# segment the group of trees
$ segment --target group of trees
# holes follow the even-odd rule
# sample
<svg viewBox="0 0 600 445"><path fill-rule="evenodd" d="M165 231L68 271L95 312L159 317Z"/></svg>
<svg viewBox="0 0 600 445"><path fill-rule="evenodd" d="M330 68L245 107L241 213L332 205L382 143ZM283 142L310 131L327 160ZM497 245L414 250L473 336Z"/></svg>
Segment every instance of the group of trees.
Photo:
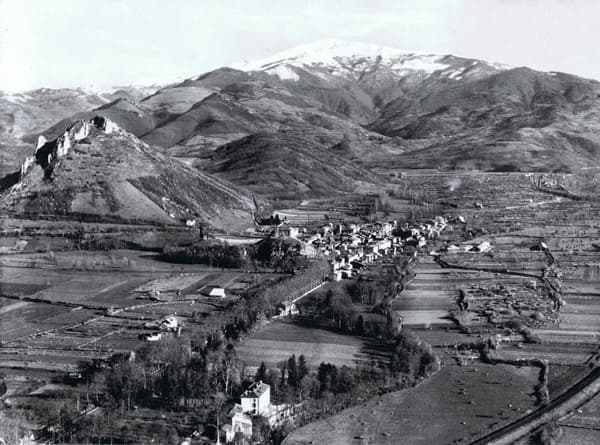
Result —
<svg viewBox="0 0 600 445"><path fill-rule="evenodd" d="M122 414L140 407L165 410L193 412L200 424L215 424L217 415L221 419L247 385L243 380L243 365L237 357L233 343L254 326L260 313L267 313L269 307L258 287L239 300L231 303L225 310L209 312L201 321L202 329L198 335L191 333L179 337L169 336L158 342L145 343L136 350L135 354L114 356L105 367L95 362L85 366L80 371L90 390L101 394L92 394L92 400ZM86 431L84 423L88 421L85 416L76 420L75 424L69 426L69 431L80 431L62 438L66 441L73 440L83 441L82 435L95 438L106 433L99 429ZM174 433L171 429L155 432L146 432L152 437L172 437ZM215 400L220 395L222 403L216 404ZM124 433L120 431L114 431L115 436Z"/></svg>
<svg viewBox="0 0 600 445"><path fill-rule="evenodd" d="M328 323L334 329L344 334L375 337L380 337L383 333L383 329L385 321L384 317L374 314L366 320L360 310L353 305L351 297L345 292L336 292L329 288L325 293L324 298L311 302L307 302L302 307L303 313L308 314L312 317L318 317Z"/></svg>
<svg viewBox="0 0 600 445"><path fill-rule="evenodd" d="M298 357L293 354L290 358L280 363L276 369L268 369L263 361L255 374L255 381L263 381L271 386L272 394L275 399L288 403L306 402L312 399L319 399L333 395L351 395L360 392L360 385L364 383L372 383L379 380L385 373L381 369L374 371L376 367L365 373L366 368L353 368L346 366L339 367L329 363L321 363L316 372L310 370L303 354Z"/></svg>
<svg viewBox="0 0 600 445"><path fill-rule="evenodd" d="M296 407L297 415L294 422L296 426L333 414L370 398L375 394L380 394L404 388L413 384L436 370L439 363L427 345L421 342L410 333L404 333L390 344L392 351L390 364L372 364L354 367L343 366L322 362L315 371L309 369L303 356L297 359L294 355L274 369L268 369L263 362L258 369L255 378L269 384L274 398L281 402L292 403L299 403Z"/></svg>
<svg viewBox="0 0 600 445"><path fill-rule="evenodd" d="M301 253L301 244L298 240L279 238L274 238L270 237L262 240L256 245L251 254L254 259L259 266L270 268L277 272L293 274L308 267L308 260Z"/></svg>
<svg viewBox="0 0 600 445"><path fill-rule="evenodd" d="M391 352L389 369L394 376L402 376L407 383L411 384L436 372L440 366L439 360L434 354L430 345L422 341L412 331L403 330L400 334L395 336L391 341Z"/></svg>
<svg viewBox="0 0 600 445"><path fill-rule="evenodd" d="M412 332L405 330L388 339L390 354L390 363L369 364L355 367L343 366L322 362L315 371L309 369L304 356L300 355L297 360L295 355L280 363L276 369L269 369L263 361L258 369L254 378L269 384L274 398L287 403L300 403L297 424L311 421L332 414L369 398L374 395L405 388L434 373L439 369L439 361L432 351L429 345L419 340Z"/></svg>
<svg viewBox="0 0 600 445"><path fill-rule="evenodd" d="M157 405L174 408L180 405L187 407L191 406L206 395L208 389L204 383L218 384L220 379L216 372L208 373L208 364L205 356L191 356L191 348L185 346L180 339L168 338L160 342L146 344L144 348L140 349L133 359L126 357L122 357L109 367L106 373L106 392L115 405L122 410L130 410L137 406L153 407Z"/></svg>
<svg viewBox="0 0 600 445"><path fill-rule="evenodd" d="M103 397L94 399L103 405L106 413L115 413L122 418L128 412L142 407L163 411L192 413L199 424L215 424L217 415L222 420L232 401L238 398L245 386L242 379L243 369L232 344L220 336L220 340L213 340L192 354L191 339L183 337L169 337L159 342L145 344L136 350L135 354L115 356L107 368L90 365L82 370L82 376L92 387L92 380L100 380L104 384L95 389L103 393ZM133 431L121 431L122 422L117 418L113 418L111 426L107 423L91 430L88 424L93 416L79 416L74 411L70 416L64 415L60 423L56 423L54 418L50 419L50 424L58 425L62 440L66 442L72 441L96 440L108 434L108 429L120 425L110 434L127 441ZM157 429L149 423L146 430L135 434L160 439L156 443L177 443L177 431L165 424L163 429ZM65 423L67 419L71 419L69 424ZM220 397L221 403L215 403Z"/></svg>
<svg viewBox="0 0 600 445"><path fill-rule="evenodd" d="M402 290L404 285L411 276L411 272L406 269L411 259L401 256L394 258L394 262L386 265L379 265L363 274L356 280L345 281L329 284L320 291L312 294L301 301L298 305L304 320L323 323L344 334L367 336L377 338L392 338L395 334L395 328L391 326L389 314L393 311L392 303L394 299Z"/></svg>
<svg viewBox="0 0 600 445"><path fill-rule="evenodd" d="M211 266L226 268L239 268L246 267L247 262L241 249L237 246L233 246L217 241L212 240L210 241L202 241L191 246L165 246L162 253L162 258L166 261L177 263L196 264L205 264Z"/></svg>
<svg viewBox="0 0 600 445"><path fill-rule="evenodd" d="M264 284L252 290L255 298L259 300L263 308L266 315L272 315L276 313L276 306L284 301L292 299L299 296L323 282L329 272L329 265L327 261L319 259L308 261L301 273L298 273L281 278L275 283Z"/></svg>
<svg viewBox="0 0 600 445"><path fill-rule="evenodd" d="M328 323L331 327L340 332L347 334L380 338L386 334L386 315L389 310L389 303L395 294L398 284L395 279L386 280L358 280L337 283L328 285L326 291L316 293L310 297L303 300L299 306L302 314L316 320Z"/></svg>
<svg viewBox="0 0 600 445"><path fill-rule="evenodd" d="M162 259L170 262L192 264L206 264L210 266L229 268L252 268L257 271L260 267L287 274L294 274L308 267L308 260L301 253L301 245L297 240L276 238L265 238L253 246L244 247L234 246L214 240L204 240L190 246L167 246L163 248Z"/></svg>

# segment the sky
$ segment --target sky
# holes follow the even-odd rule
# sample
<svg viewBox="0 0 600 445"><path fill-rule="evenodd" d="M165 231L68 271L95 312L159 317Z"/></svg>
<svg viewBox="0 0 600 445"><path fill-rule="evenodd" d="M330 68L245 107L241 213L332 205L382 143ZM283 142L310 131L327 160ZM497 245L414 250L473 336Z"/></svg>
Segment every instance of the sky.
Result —
<svg viewBox="0 0 600 445"><path fill-rule="evenodd" d="M37 88L82 87L102 90L119 85L145 85L170 83L220 67L268 56L296 45L324 39L340 39L400 48L419 53L452 54L548 71L562 71L600 80L600 0L339 0L80 0L0 0L0 91L20 91Z"/></svg>

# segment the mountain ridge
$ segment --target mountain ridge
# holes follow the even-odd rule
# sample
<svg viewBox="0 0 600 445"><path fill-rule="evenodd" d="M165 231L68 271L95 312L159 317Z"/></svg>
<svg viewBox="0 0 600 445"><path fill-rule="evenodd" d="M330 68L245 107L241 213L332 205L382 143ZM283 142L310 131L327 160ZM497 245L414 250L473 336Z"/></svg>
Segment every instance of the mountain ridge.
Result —
<svg viewBox="0 0 600 445"><path fill-rule="evenodd" d="M344 190L358 189L365 181L372 185L380 182L381 175L407 168L443 169L473 169L487 171L573 171L600 163L600 82L567 74L539 71L450 55L419 54L375 45L350 43L333 40L301 46L257 61L221 68L163 87L138 100L123 95L67 118L42 133L55 138L74 120L102 115L164 153L200 170L205 169L244 188L257 188L243 176L249 172L259 177L263 163L272 188L262 193L285 189L287 180L292 190L310 195L341 192L335 181L323 180L323 176L339 177L339 183L356 182ZM339 172L315 168L314 154L341 168ZM300 177L303 166L313 165L304 182ZM270 163L268 157L280 155L287 163ZM246 150L253 156L235 155L234 149ZM227 160L245 158L245 163ZM280 154L274 147L284 147Z"/></svg>

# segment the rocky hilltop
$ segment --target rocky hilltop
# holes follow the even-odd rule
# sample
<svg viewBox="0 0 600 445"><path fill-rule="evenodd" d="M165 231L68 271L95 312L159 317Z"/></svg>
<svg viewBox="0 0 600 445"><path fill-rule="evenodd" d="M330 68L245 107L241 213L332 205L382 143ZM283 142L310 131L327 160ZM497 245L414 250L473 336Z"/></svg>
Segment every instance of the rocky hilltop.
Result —
<svg viewBox="0 0 600 445"><path fill-rule="evenodd" d="M140 221L158 224L178 224L190 220L212 225L246 225L251 220L252 198L228 182L190 168L164 155L105 117L96 116L88 120L76 120L58 138L48 141L41 135L32 156L27 157L19 171L4 180L1 205L9 213L40 215L50 217L77 217L103 221Z"/></svg>

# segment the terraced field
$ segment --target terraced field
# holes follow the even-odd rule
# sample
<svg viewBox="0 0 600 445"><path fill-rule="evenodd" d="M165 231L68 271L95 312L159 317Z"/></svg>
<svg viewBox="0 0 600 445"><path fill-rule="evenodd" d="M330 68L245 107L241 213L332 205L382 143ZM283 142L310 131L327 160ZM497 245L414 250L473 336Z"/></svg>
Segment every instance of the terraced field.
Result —
<svg viewBox="0 0 600 445"><path fill-rule="evenodd" d="M511 363L548 361L548 379L546 386L550 400L555 400L599 364L600 325L600 251L595 247L600 233L597 217L600 213L600 202L553 196L534 187L535 174L443 174L431 173L406 176L407 189L417 189L430 205L440 205L453 222L451 229L443 233L441 239L423 249L412 267L415 276L393 302L393 308L404 316L404 325L414 330L421 339L431 344L442 359L443 367L440 374L412 389L374 399L363 406L346 410L331 418L302 427L287 439L288 444L313 443L470 443L487 430L493 431L509 420L506 413L487 413L487 408L503 398L491 386L478 389L488 396L482 406L473 401L477 408L463 413L461 404L445 392L462 389L446 373L478 387L478 375L475 368L507 373L497 381L506 384L510 372L522 372L525 368L509 365L483 365L477 347L489 338L495 342L494 359ZM596 432L565 424L565 443L589 443ZM411 396L422 402L434 397L428 386L443 380L447 388L439 387L435 390L436 403L429 404L426 413L420 411L420 404L410 405ZM419 415L437 419L444 428L414 428L426 422ZM511 414L511 419L518 419L541 405L535 400L529 407ZM466 251L485 241L493 246L489 252ZM456 253L445 252L452 245Z"/></svg>
<svg viewBox="0 0 600 445"><path fill-rule="evenodd" d="M146 252L126 250L106 252L83 251L77 252L58 252L51 257L46 254L12 254L1 257L2 273L0 280L0 371L8 373L17 369L25 376L37 372L61 373L75 370L80 362L109 356L115 353L133 351L141 342L140 335L155 331L147 323L175 313L187 332L201 334L205 328L199 319L191 320L193 314L207 315L212 312L222 310L249 282L269 278L268 274L253 275L238 271L224 271L199 265L176 266L158 261ZM202 290L209 286L224 286L230 298L218 299L202 296ZM151 290L159 290L159 300L150 298ZM66 267L73 262L80 265L75 268ZM123 262L121 258L127 258L127 265Z"/></svg>

